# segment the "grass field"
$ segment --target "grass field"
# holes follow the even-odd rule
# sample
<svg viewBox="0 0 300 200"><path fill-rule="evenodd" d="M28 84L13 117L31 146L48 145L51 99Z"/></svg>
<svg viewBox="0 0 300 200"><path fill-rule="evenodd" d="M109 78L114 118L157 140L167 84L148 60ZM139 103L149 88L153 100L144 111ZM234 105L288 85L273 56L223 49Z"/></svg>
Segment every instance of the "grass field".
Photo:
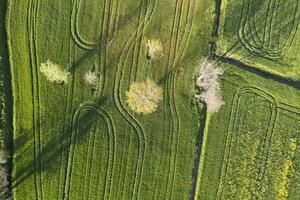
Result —
<svg viewBox="0 0 300 200"><path fill-rule="evenodd" d="M209 54L214 7L214 1L176 0L161 1L155 0L136 1L130 0L125 1L109 0L100 1L90 0L72 0L68 1L54 0L11 0L8 7L7 26L12 82L14 116L13 120L14 130L13 185L14 199L158 199L189 199L193 183L193 173L196 157L197 142L199 137L200 117L203 113L194 101L194 70L200 58ZM155 113L147 115L135 114L129 109L125 101L125 94L132 82L144 80L151 77L163 90L163 100ZM59 65L70 72L68 83L59 84L50 82L39 72L39 66L48 60ZM159 39L163 46L163 55L161 59L149 61L146 56L145 44L148 39ZM100 75L100 82L94 90L85 83L83 76L88 70L93 70Z"/></svg>

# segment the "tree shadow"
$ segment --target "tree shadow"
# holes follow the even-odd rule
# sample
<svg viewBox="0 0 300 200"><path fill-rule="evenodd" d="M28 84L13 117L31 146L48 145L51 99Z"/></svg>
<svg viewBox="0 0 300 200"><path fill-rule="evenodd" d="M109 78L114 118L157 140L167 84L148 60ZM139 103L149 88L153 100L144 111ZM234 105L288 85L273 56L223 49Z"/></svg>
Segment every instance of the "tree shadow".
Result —
<svg viewBox="0 0 300 200"><path fill-rule="evenodd" d="M190 196L190 200L194 200L197 198L195 197L196 193L197 183L200 178L198 173L200 169L199 168L201 157L203 141L205 126L207 126L206 122L207 114L207 108L206 104L203 104L201 107L199 104L201 103L196 103L198 104L198 112L200 113L200 117L199 119L200 123L199 132L199 138L196 142L195 147L196 145L196 157L192 174L193 179L191 191Z"/></svg>
<svg viewBox="0 0 300 200"><path fill-rule="evenodd" d="M96 112L90 109L89 109L81 113L78 124L83 124L77 130L73 130L73 124L71 124L63 131L59 133L56 137L52 137L46 144L42 146L41 152L38 152L36 156L34 156L34 144L30 145L19 155L14 158L15 163L17 164L13 181L13 188L19 187L18 186L30 177L35 176L39 176L45 171L49 171L57 169L62 163L62 159L67 159L68 157L72 133L76 135L76 144L82 144L83 140L92 129L94 124L93 122L97 116ZM24 146L26 143L30 142L28 137L26 135L32 134L32 131L26 130L21 130L20 136L15 139L14 147L18 152L18 148ZM95 103L101 106L107 101L106 97L98 99ZM21 166L15 161L20 160L27 160L30 155L30 160L25 163L27 164ZM66 164L63 168L64 172L68 169ZM67 155L65 158L63 158L62 151ZM65 177L59 177L61 178L65 180Z"/></svg>
<svg viewBox="0 0 300 200"><path fill-rule="evenodd" d="M78 68L87 60L100 53L101 51L109 46L117 36L118 34L122 33L122 29L123 31L125 27L128 26L128 22L132 21L138 11L139 8L140 7L135 5L129 13L125 16L124 16L119 20L117 28L113 33L112 35L108 35L104 37L102 36L98 39L99 43L99 46L93 49L85 51L82 56L73 63L72 64L70 69L68 70L72 73L74 73L76 70Z"/></svg>
<svg viewBox="0 0 300 200"><path fill-rule="evenodd" d="M60 166L63 159L62 150L68 150L64 153L69 155L69 150L72 132L73 132L71 123L65 130L50 139L47 143L42 145L41 151L34 156L34 144L28 145L27 143L32 139L26 136L32 134L32 130L19 130L20 135L14 139L14 148L17 153L19 148L27 144L27 148L22 150L20 154L15 156L14 161L17 165L13 179L12 187L15 188L32 176L41 175L45 171L53 170L59 166ZM128 24L136 15L139 10L138 4L134 4L127 14L119 19L117 27L114 31L113 35L109 35L99 40L99 47L91 50L85 50L81 56L75 62L71 64L69 71L73 73L86 62L102 51L103 49L108 47L114 38L121 34ZM76 134L76 143L80 144L93 127L94 123L92 123L96 116L96 112L92 110L88 110L81 115L79 120L84 126L80 128ZM104 105L109 97L105 96L100 98L95 98L93 101L99 105ZM25 155L30 153L30 160L26 162L26 164L21 166L18 164L18 160L27 160L28 156ZM120 57L116 55L110 58L109 65L116 61ZM64 168L65 173L67 169L67 164ZM59 177L65 180L66 177ZM50 164L43 164L48 163Z"/></svg>

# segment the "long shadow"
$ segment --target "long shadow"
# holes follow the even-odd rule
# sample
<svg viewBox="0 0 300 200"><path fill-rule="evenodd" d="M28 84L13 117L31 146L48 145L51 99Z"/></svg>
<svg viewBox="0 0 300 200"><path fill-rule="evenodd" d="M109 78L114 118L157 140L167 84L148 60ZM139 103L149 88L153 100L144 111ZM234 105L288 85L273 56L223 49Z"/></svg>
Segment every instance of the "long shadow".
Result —
<svg viewBox="0 0 300 200"><path fill-rule="evenodd" d="M70 72L73 73L75 72L77 68L81 66L87 59L91 58L96 55L100 53L103 49L107 47L112 43L114 38L118 36L117 35L121 33L128 24L128 22L132 21L135 16L136 12L138 12L139 7L137 6L133 6L135 7L130 10L133 11L127 14L127 15L122 17L118 23L118 24L117 28L113 34L114 35L108 35L104 37L99 39L99 47L91 50L86 50L80 58L75 61L70 69Z"/></svg>
<svg viewBox="0 0 300 200"><path fill-rule="evenodd" d="M83 140L87 135L93 127L93 122L97 115L95 111L89 110L82 113L78 122L83 125L77 130L72 130L72 124L64 131L63 131L44 145L43 145L42 150L43 151L36 155L36 159L42 159L42 163L39 163L39 161L35 160L34 156L31 156L32 159L23 166L18 165L15 176L13 182L13 189L19 185L24 181L30 177L36 174L40 175L44 171L50 171L58 168L56 167L61 166L61 159L68 159L61 157L63 149L69 149L72 132L76 131L76 143L81 144ZM26 130L22 130L24 131L20 137L15 139L15 146L24 145L28 142L28 138L23 134L26 134ZM14 159L20 159L27 154L33 155L33 145L29 147ZM106 98L102 98L95 102L99 105L103 105L106 101ZM69 154L68 150L63 153ZM66 171L66 166L64 166L64 171ZM67 135L63 134L67 132ZM63 143L66 146L62 146ZM66 177L60 177L64 179ZM38 162L38 165L35 164Z"/></svg>
<svg viewBox="0 0 300 200"><path fill-rule="evenodd" d="M287 78L281 77L277 75L275 75L266 71L261 70L256 68L249 65L247 65L240 61L236 60L232 58L224 57L218 57L220 60L226 63L233 65L250 72L267 79L270 79L280 83L285 84L296 89L300 90L300 82L298 81L291 80Z"/></svg>
<svg viewBox="0 0 300 200"><path fill-rule="evenodd" d="M27 164L23 166L18 165L15 176L13 179L12 188L16 187L29 178L35 175L41 175L43 171L50 171L56 169L61 165L61 159L67 159L62 156L62 149L69 149L70 145L72 130L71 124L70 126L42 146L42 151L34 157L33 154L34 149L33 145L29 146L19 155L16 156L14 160L24 160L27 154L31 155L31 160L25 163ZM134 4L130 10L130 12L120 18L119 22L114 34L106 37L101 40L99 44L99 48L96 48L92 50L87 50L71 65L70 72L73 73L87 61L94 56L98 54L105 48L109 45L113 38L118 36L122 31L134 17L139 8L138 4ZM80 128L77 133L76 142L78 144L80 144L90 131L93 126L93 120L96 116L95 112L91 110L87 111L89 112L84 112L81 116L79 120L84 123L84 127ZM23 132L19 138L15 138L14 147L17 153L18 149L16 148L23 146L31 140L23 135L27 135L32 134L32 130L21 130L18 132ZM108 97L103 97L94 99L94 102L98 104L98 105L102 105L106 103ZM111 57L109 61L108 66L113 63L119 58L117 54L116 56ZM65 165L63 170L66 172L67 165ZM64 180L67 177L59 177ZM63 154L67 154L70 152L66 152ZM66 146L62 146L63 143ZM39 159L41 159L41 164Z"/></svg>
<svg viewBox="0 0 300 200"><path fill-rule="evenodd" d="M216 40L218 36L219 29L221 17L221 0L215 0L215 18L213 24L212 32L211 35L213 39L213 41L211 43L211 54L215 54L217 48L216 41Z"/></svg>
<svg viewBox="0 0 300 200"><path fill-rule="evenodd" d="M195 200L196 197L195 196L197 185L198 179L202 177L199 177L198 175L201 155L202 151L203 139L206 123L207 111L207 107L204 103L202 108L200 108L198 107L200 115L200 122L204 122L202 123L200 123L199 134L199 136L196 145L196 151L197 149L196 156L194 167L192 175L193 175L193 179L192 188L190 195L190 200Z"/></svg>

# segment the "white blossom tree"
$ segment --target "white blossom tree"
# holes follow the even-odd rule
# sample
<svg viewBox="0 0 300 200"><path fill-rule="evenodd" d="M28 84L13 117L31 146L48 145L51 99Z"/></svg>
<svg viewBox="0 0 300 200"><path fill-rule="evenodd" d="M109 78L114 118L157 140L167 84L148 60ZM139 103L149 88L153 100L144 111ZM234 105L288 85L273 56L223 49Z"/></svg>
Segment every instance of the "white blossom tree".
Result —
<svg viewBox="0 0 300 200"><path fill-rule="evenodd" d="M218 112L218 111L224 104L221 94L221 90L219 81L219 77L223 75L224 71L220 68L217 66L216 62L207 58L204 58L200 61L199 68L196 79L197 92L196 93L196 98L206 103L207 105L208 111L213 112Z"/></svg>
<svg viewBox="0 0 300 200"><path fill-rule="evenodd" d="M89 71L85 73L84 78L85 81L89 86L94 87L96 86L98 79L98 78L95 72Z"/></svg>

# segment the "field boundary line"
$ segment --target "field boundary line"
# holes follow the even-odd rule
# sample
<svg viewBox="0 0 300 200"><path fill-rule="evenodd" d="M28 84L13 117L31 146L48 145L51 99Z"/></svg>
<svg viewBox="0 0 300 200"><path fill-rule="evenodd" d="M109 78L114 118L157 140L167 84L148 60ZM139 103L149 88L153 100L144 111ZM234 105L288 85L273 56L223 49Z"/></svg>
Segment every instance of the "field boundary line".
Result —
<svg viewBox="0 0 300 200"><path fill-rule="evenodd" d="M239 38L242 44L251 52L259 56L267 58L274 59L280 58L285 51L290 48L293 42L295 37L298 30L298 26L300 21L300 1L296 0L295 10L293 14L291 29L289 30L289 34L284 43L280 46L274 50L270 50L270 46L272 35L272 30L275 23L274 21L274 17L279 8L279 4L278 0L270 0L269 3L267 13L267 18L265 22L264 33L264 37L261 45L257 43L253 34L251 38L253 41L247 39L245 31L247 24L251 23L254 19L255 14L251 17L249 13L252 7L252 0L244 0L243 2L241 18L239 28ZM257 30L257 26L255 32L258 38ZM276 20L276 15L275 18ZM251 32L251 27L250 29Z"/></svg>

